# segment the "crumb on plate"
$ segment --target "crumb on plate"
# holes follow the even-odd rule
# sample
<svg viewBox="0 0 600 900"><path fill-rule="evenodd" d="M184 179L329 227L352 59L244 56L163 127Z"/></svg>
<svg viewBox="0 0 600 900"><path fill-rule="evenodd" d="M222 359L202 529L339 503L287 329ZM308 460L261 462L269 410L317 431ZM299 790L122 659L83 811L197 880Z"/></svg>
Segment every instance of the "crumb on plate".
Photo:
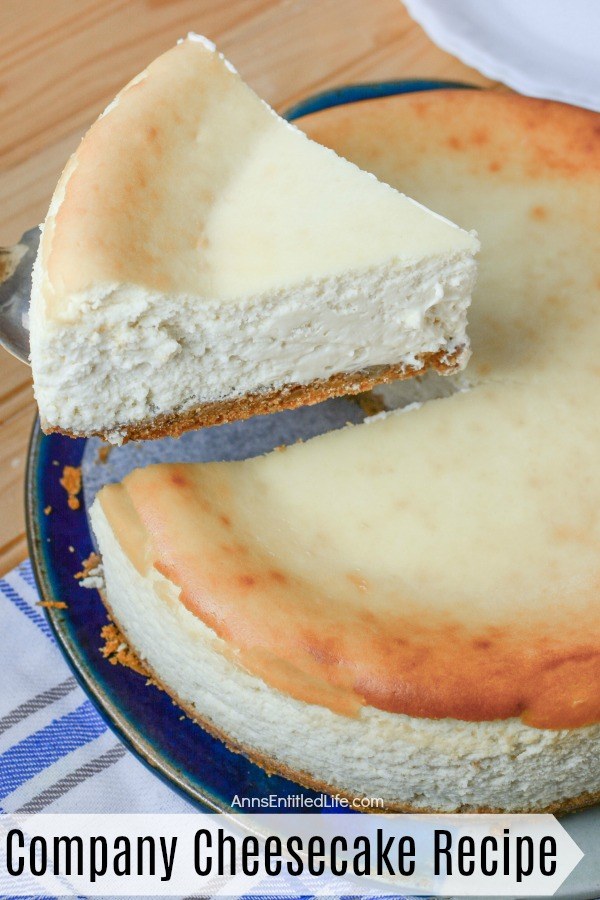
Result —
<svg viewBox="0 0 600 900"><path fill-rule="evenodd" d="M88 558L82 561L82 569L73 576L77 581L88 577L93 570L97 569L101 562L101 558L96 552L92 552L88 557Z"/></svg>
<svg viewBox="0 0 600 900"><path fill-rule="evenodd" d="M102 628L101 636L105 644L99 649L103 656L113 665L121 665L147 677L147 683L155 684L147 669L133 650L129 648L121 633L115 624L111 622Z"/></svg>
<svg viewBox="0 0 600 900"><path fill-rule="evenodd" d="M80 501L77 495L80 493L82 484L81 467L75 467L66 465L63 469L63 473L59 483L64 488L68 495L67 503L70 509L75 510L79 509L80 505Z"/></svg>

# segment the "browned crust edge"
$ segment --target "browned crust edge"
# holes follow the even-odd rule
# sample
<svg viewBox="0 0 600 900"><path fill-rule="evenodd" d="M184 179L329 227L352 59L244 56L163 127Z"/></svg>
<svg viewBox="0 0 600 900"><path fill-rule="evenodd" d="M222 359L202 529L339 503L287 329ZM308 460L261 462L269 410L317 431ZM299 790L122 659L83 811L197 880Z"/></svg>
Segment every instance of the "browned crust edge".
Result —
<svg viewBox="0 0 600 900"><path fill-rule="evenodd" d="M350 803L361 796L318 780L306 772L296 770L232 739L208 720L199 717L196 709L184 702L161 680L146 660L142 658L129 638L126 631L114 615L104 591L99 592L110 618L147 671L141 676L148 678L150 683L162 690L181 708L192 721L212 736L220 741L232 752L242 755L261 768L269 775L280 775L300 785L320 793L346 798ZM462 813L467 814L544 813L563 815L600 803L600 790L595 792L584 792L576 797L565 799L541 808L535 807L525 807L507 810L499 807L475 807L467 805L461 805L452 810L423 806L417 806L407 803L386 803L382 806L369 808L352 806L352 809L364 812L422 814ZM147 758L148 763L154 764L151 759Z"/></svg>
<svg viewBox="0 0 600 900"><path fill-rule="evenodd" d="M466 348L461 346L451 354L444 350L420 354L415 357L422 365L417 368L400 363L383 366L376 366L354 373L335 373L326 379L318 379L308 384L291 384L263 392L253 392L239 397L203 403L191 409L159 415L155 419L116 427L107 431L97 431L86 433L71 432L45 422L41 423L45 434L57 432L73 437L96 436L104 439L118 431L122 434L123 441L158 439L168 436L177 437L188 431L299 407L316 404L330 398L367 391L380 384L395 380L402 380L422 373L433 368L441 374L450 374L461 369Z"/></svg>

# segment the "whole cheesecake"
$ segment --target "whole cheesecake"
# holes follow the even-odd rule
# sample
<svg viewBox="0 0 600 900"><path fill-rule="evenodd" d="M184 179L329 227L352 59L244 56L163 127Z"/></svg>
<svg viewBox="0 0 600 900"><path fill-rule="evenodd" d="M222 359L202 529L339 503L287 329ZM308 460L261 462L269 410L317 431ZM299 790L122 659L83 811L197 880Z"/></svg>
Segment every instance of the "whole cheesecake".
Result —
<svg viewBox="0 0 600 900"><path fill-rule="evenodd" d="M457 392L260 457L239 462L150 466L101 491L90 512L104 563L107 605L127 640L169 693L200 723L271 770L285 773L300 782L349 795L383 798L388 809L423 811L567 811L600 798L600 408L600 263L596 236L600 230L600 117L590 112L521 97L460 90L373 100L322 112L300 122L309 135L399 189L478 230L482 238L481 272L470 315L473 357Z"/></svg>
<svg viewBox="0 0 600 900"><path fill-rule="evenodd" d="M34 273L30 317L34 388L44 430L79 435L98 434L116 443L132 438L151 438L353 392L432 367L444 372L459 369L467 362L466 314L475 274L477 239L316 143L277 116L247 86L207 40L192 35L150 65L122 91L86 135L60 178L45 222Z"/></svg>

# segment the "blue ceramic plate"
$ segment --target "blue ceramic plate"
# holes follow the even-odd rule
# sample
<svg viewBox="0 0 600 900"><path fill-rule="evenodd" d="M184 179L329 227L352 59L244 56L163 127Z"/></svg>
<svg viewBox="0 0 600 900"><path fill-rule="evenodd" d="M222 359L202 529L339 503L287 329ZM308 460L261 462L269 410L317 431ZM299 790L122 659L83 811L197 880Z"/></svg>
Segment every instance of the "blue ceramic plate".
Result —
<svg viewBox="0 0 600 900"><path fill-rule="evenodd" d="M181 712L166 694L147 684L144 678L121 666L113 666L99 653L100 631L108 618L97 591L82 589L74 576L94 548L86 511L101 483L118 480L134 467L156 461L230 459L256 455L283 443L290 443L364 418L358 405L347 399L336 399L320 405L189 433L177 441L169 439L114 448L105 464L98 462L99 441L43 435L37 422L31 435L26 488L26 512L30 552L39 589L44 600L67 602L67 610L47 609L47 614L58 641L74 673L99 710L123 741L162 777L201 808L233 814L232 801L235 794L256 797L297 794L315 798L318 794L278 776L267 776L262 769L227 748L188 719L180 720ZM587 855L556 896L585 899L600 897L600 863L593 851L600 829L600 806L562 819L564 825ZM288 112L290 120L330 107L373 98L448 87L469 87L451 82L408 80L350 86L328 91L307 99ZM64 465L83 466L84 480L83 502L78 510L69 510L60 480ZM45 507L52 506L52 515L43 515Z"/></svg>

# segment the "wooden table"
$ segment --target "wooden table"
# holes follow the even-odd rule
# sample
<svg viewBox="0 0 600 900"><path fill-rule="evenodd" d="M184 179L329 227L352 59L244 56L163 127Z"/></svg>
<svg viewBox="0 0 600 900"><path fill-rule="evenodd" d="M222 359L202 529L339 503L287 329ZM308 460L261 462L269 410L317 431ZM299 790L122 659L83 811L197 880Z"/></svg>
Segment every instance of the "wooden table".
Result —
<svg viewBox="0 0 600 900"><path fill-rule="evenodd" d="M345 83L410 76L440 77L493 86L487 79L435 47L407 13L400 0L3 0L0 9L2 52L0 84L0 244L16 243L23 231L42 221L61 169L83 133L125 82L188 31L197 31L213 39L257 92L279 110L311 93ZM26 449L34 412L29 369L0 349L0 575L26 557L23 510L23 483Z"/></svg>

